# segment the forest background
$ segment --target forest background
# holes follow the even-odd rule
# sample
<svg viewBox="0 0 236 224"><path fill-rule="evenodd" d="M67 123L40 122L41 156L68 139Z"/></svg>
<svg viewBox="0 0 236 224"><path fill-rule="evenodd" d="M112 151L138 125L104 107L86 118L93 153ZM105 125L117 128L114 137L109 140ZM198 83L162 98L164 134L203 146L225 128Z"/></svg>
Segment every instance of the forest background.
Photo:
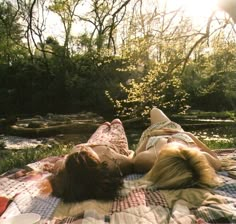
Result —
<svg viewBox="0 0 236 224"><path fill-rule="evenodd" d="M0 5L0 116L7 116L19 114L76 113L83 111L91 111L106 117L111 115L127 118L145 117L152 106L156 105L168 113L184 113L190 110L213 111L236 111L236 37L235 28L232 18L226 13L218 9L210 14L203 23L197 24L186 14L183 8L171 8L167 5L172 1L112 0L19 0L13 1L3 0ZM58 22L53 26L54 31L60 28L60 33L56 35L49 34L48 22L57 16Z"/></svg>

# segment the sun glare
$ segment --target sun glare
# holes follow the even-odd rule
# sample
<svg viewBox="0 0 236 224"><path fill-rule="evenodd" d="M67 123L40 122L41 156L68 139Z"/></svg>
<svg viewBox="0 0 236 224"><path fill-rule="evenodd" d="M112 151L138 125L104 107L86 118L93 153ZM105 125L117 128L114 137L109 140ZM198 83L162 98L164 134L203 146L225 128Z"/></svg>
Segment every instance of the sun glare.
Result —
<svg viewBox="0 0 236 224"><path fill-rule="evenodd" d="M217 4L218 0L167 0L169 5L171 5L175 7L182 7L185 11L186 15L190 17L195 22L202 22L200 21L209 17L213 11L217 9Z"/></svg>

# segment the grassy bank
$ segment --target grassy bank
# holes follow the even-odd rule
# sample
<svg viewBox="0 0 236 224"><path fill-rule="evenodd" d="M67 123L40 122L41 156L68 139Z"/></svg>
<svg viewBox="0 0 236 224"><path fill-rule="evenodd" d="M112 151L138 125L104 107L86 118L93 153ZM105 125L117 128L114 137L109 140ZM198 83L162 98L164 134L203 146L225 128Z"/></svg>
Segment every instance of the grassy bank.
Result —
<svg viewBox="0 0 236 224"><path fill-rule="evenodd" d="M11 169L15 168L19 168L23 167L29 163L35 162L44 158L51 156L55 156L64 155L68 153L71 150L72 146L70 145L55 145L51 147L38 146L40 147L32 148L28 148L17 150L0 150L0 174L1 174Z"/></svg>

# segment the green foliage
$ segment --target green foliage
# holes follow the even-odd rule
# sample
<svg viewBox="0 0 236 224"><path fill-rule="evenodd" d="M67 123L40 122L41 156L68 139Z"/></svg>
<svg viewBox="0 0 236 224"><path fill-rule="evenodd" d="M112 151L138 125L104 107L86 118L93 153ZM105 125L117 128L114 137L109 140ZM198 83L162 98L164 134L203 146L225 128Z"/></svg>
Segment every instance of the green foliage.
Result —
<svg viewBox="0 0 236 224"><path fill-rule="evenodd" d="M28 148L14 151L10 150L3 152L0 151L0 174L14 168L20 168L28 164L50 156L58 156L67 154L71 149L73 147L69 145L55 145L52 147L43 147L45 146L34 148Z"/></svg>
<svg viewBox="0 0 236 224"><path fill-rule="evenodd" d="M0 151L5 149L6 146L4 141L1 140L0 143Z"/></svg>
<svg viewBox="0 0 236 224"><path fill-rule="evenodd" d="M166 111L171 112L181 112L185 111L187 107L186 102L187 95L185 91L181 87L182 85L180 80L177 76L173 75L160 73L158 66L154 69L149 71L147 75L141 78L139 82L133 79L126 85L120 84L122 91L123 89L124 95L122 99L113 99L108 91L107 95L112 102L114 103L118 116L127 117L146 117L149 113L150 110L154 105Z"/></svg>
<svg viewBox="0 0 236 224"><path fill-rule="evenodd" d="M26 51L24 48L22 41L22 34L23 32L20 25L18 21L19 19L17 15L16 11L11 2L5 1L0 2L0 34L1 32L0 39L0 64L5 64L9 65L17 61L22 60L22 58L26 56Z"/></svg>
<svg viewBox="0 0 236 224"><path fill-rule="evenodd" d="M229 141L225 141L217 140L219 141L212 140L208 141L204 141L205 143L206 144L207 144L209 148L214 149L224 149L231 148L235 148L236 140L236 139Z"/></svg>
<svg viewBox="0 0 236 224"><path fill-rule="evenodd" d="M221 32L218 36L214 37L211 41L211 46L203 45L200 47L195 49L195 54L193 60L190 60L182 77L183 87L190 96L188 102L192 109L198 109L208 111L212 111L235 110L236 106L235 104L236 100L235 96L236 70L235 62L236 58L236 45L234 40L226 41L224 36Z"/></svg>
<svg viewBox="0 0 236 224"><path fill-rule="evenodd" d="M53 12L57 14L60 18L64 29L64 34L63 53L64 59L68 59L70 56L70 52L69 45L71 42L72 36L71 32L73 23L75 19L75 12L76 8L81 0L53 0L49 6L49 9Z"/></svg>
<svg viewBox="0 0 236 224"><path fill-rule="evenodd" d="M76 64L76 68L75 72L70 74L70 76L67 76L66 85L69 95L69 100L72 110L78 110L78 108L82 108L85 110L92 110L95 112L109 113L113 110L111 104L108 100L105 95L105 91L111 92L115 94L119 93L119 83L127 80L129 76L129 73L118 70L126 65L126 61L120 58L116 57L108 57L106 56L102 57L99 55L94 53L94 54L77 55L74 59L74 63Z"/></svg>
<svg viewBox="0 0 236 224"><path fill-rule="evenodd" d="M222 73L217 73L210 75L202 80L200 76L198 81L194 81L194 77L191 85L192 89L188 92L191 96L191 103L193 109L199 109L209 111L218 111L235 110L236 106L236 95L235 91L236 87L236 72L220 72ZM198 83L198 86L193 84Z"/></svg>

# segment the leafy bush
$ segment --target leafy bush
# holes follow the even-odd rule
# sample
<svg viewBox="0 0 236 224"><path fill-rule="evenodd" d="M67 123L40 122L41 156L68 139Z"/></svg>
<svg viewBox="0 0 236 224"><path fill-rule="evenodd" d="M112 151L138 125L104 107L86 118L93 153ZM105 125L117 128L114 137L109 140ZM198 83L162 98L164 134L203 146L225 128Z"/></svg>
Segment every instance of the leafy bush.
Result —
<svg viewBox="0 0 236 224"><path fill-rule="evenodd" d="M162 109L166 112L181 112L185 111L188 107L186 102L188 95L182 87L181 81L176 75L172 74L165 74L160 71L159 67L155 67L155 69L152 69L144 76L141 79L137 80L132 79L127 85L121 84L120 85L121 90L123 94L121 98L112 97L112 95L107 91L107 95L110 100L114 105L118 116L131 118L144 117L148 117L150 110L153 106L157 106L158 108Z"/></svg>
<svg viewBox="0 0 236 224"><path fill-rule="evenodd" d="M0 140L0 150L4 150L5 148L5 142Z"/></svg>

